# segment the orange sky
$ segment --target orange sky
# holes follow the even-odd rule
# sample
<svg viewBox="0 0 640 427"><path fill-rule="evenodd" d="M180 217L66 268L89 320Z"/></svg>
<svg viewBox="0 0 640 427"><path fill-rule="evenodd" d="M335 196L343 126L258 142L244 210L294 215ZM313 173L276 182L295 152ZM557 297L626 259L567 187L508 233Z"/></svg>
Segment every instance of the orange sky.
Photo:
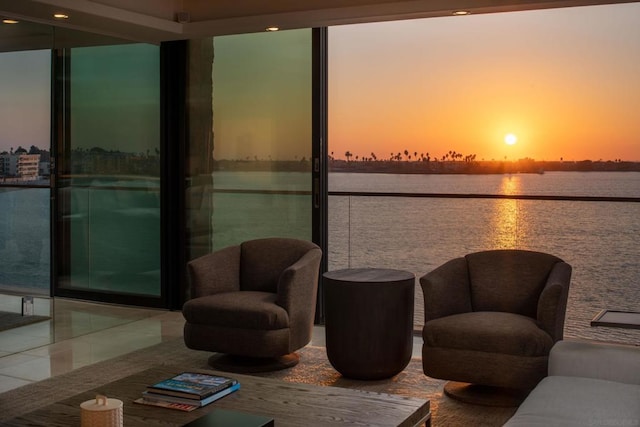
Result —
<svg viewBox="0 0 640 427"><path fill-rule="evenodd" d="M475 153L478 160L533 158L537 160L611 160L618 159L640 161L640 49L640 3L507 13L331 27L329 33L329 152L340 159L348 149L354 156L370 156L372 152L380 159L405 150L441 157L450 150L466 155ZM518 142L510 147L503 142L506 133L517 134Z"/></svg>

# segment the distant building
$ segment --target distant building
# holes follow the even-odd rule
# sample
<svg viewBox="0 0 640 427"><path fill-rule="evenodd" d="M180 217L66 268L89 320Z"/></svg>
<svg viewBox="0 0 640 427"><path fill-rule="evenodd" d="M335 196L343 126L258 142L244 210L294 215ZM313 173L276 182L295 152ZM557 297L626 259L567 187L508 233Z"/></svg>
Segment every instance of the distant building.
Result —
<svg viewBox="0 0 640 427"><path fill-rule="evenodd" d="M42 161L42 158L39 164L39 175L42 177L49 177L50 173L50 161Z"/></svg>
<svg viewBox="0 0 640 427"><path fill-rule="evenodd" d="M14 153L6 153L0 154L0 176L11 178L17 178L23 181L29 181L38 179L40 174L39 168L40 164L40 154L28 154L24 151L19 150Z"/></svg>

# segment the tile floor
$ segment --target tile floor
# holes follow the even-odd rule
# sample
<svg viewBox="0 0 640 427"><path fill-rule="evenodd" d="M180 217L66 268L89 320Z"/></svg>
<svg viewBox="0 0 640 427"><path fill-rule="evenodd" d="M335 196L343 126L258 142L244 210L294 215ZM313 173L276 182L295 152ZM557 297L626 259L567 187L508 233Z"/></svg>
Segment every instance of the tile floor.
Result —
<svg viewBox="0 0 640 427"><path fill-rule="evenodd" d="M181 337L184 321L181 312L117 306L56 298L51 304L53 320L38 323L0 332L0 393L95 363L115 357L168 340ZM325 335L323 326L316 326L310 345L325 346ZM420 357L421 337L414 337L413 353L415 357Z"/></svg>
<svg viewBox="0 0 640 427"><path fill-rule="evenodd" d="M52 320L37 323L0 332L0 393L23 385L65 373L75 369L175 338L182 336L183 320L181 313L160 310L135 308L62 299L57 298L52 303Z"/></svg>

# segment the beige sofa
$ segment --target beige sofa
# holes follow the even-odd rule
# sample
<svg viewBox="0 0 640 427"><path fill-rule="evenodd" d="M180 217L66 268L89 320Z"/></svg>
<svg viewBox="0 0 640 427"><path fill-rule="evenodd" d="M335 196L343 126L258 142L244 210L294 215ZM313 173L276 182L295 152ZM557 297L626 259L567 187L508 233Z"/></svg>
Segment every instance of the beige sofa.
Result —
<svg viewBox="0 0 640 427"><path fill-rule="evenodd" d="M549 354L549 375L536 386L507 423L505 427L542 427L631 426L640 426L640 346L609 344L585 341L572 341L564 340L556 343Z"/></svg>

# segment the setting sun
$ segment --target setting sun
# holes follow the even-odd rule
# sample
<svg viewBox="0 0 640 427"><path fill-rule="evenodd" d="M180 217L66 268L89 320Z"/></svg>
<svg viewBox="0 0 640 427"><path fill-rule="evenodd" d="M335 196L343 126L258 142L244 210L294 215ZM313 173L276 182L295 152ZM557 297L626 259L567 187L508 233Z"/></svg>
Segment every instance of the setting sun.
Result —
<svg viewBox="0 0 640 427"><path fill-rule="evenodd" d="M517 140L517 136L511 133L508 134L504 136L504 142L508 145L512 145L516 144Z"/></svg>

